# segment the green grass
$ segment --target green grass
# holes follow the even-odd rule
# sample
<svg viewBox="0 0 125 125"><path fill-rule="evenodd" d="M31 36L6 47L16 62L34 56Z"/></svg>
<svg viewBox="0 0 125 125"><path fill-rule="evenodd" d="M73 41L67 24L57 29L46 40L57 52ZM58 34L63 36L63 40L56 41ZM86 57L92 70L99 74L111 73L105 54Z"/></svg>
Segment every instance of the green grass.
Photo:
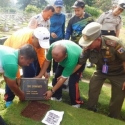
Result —
<svg viewBox="0 0 125 125"><path fill-rule="evenodd" d="M61 125L124 125L125 123L125 122L107 117L108 113L108 106L110 98L110 88L103 86L99 100L98 107L99 107L98 112L99 113L96 113L86 110L86 106L88 90L88 83L86 83L80 82L80 86L81 96L84 100L84 104L78 109L71 107L70 104L69 97L67 92L63 92L63 102L47 101L42 101L45 103L50 104L50 109L61 111L64 111L64 115L63 120L61 123ZM8 108L6 109L2 107L4 107L4 103L1 99L0 102L0 113L8 125L41 125L43 124L39 121L37 122L28 118L26 118L20 115L21 111L27 106L28 102L28 101L23 102L19 102L17 97L14 101L14 103ZM125 119L125 102L122 109L122 115ZM1 97L2 99L2 96Z"/></svg>

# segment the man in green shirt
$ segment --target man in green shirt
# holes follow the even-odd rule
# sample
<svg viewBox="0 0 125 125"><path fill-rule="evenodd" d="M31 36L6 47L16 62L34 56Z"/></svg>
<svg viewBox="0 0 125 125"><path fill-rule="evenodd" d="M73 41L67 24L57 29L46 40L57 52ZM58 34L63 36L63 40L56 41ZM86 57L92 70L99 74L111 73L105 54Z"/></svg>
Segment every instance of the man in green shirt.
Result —
<svg viewBox="0 0 125 125"><path fill-rule="evenodd" d="M57 63L58 61L59 65L57 68L55 75L55 77L52 82L53 88L52 87L51 91L48 91L45 93L46 99L50 99L52 95L53 96L52 100L62 101L62 86L64 82L65 82L68 77L70 77L69 80L69 94L71 101L71 105L78 108L83 101L80 100L80 97L78 85L78 81L81 74L80 74L83 67L82 67L77 71L74 73L73 74L74 69L76 66L78 62L78 57L79 59L81 52L82 54L82 48L80 46L73 42L68 40L61 40L52 44L46 56L46 59L43 65L43 68L39 75L36 77L42 77L50 63L52 59L53 58Z"/></svg>
<svg viewBox="0 0 125 125"><path fill-rule="evenodd" d="M15 94L16 95L18 96L21 101L25 99L24 93L20 90L16 83L16 76L18 71L18 67L21 66L27 66L31 63L36 59L36 53L33 47L31 47L33 46L28 44L22 47L18 50L16 50L12 48L0 45L0 73L2 73L4 77L5 82L9 87ZM6 103L6 107L8 107L12 102L9 101L9 99Z"/></svg>

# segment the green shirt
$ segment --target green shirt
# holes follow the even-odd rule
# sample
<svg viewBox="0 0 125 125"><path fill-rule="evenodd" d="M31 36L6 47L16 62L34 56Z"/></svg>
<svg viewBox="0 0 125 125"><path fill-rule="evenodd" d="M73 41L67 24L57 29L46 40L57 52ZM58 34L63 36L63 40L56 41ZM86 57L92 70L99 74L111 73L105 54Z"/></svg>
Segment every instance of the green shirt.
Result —
<svg viewBox="0 0 125 125"><path fill-rule="evenodd" d="M4 46L0 45L0 73L4 73L4 76L8 78L13 79L13 80L16 79L16 75L18 70L18 50L15 50L9 47Z"/></svg>
<svg viewBox="0 0 125 125"><path fill-rule="evenodd" d="M74 69L78 62L78 60L82 52L82 48L75 43L71 41L67 40L61 40L57 42L55 42L52 44L51 45L49 50L46 56L46 59L50 61L52 60L52 50L54 46L54 45L58 44L62 44L61 45L65 46L67 54L67 56L63 61L59 63L63 68L64 66L64 69L62 73L63 78L64 77L68 77L72 74Z"/></svg>

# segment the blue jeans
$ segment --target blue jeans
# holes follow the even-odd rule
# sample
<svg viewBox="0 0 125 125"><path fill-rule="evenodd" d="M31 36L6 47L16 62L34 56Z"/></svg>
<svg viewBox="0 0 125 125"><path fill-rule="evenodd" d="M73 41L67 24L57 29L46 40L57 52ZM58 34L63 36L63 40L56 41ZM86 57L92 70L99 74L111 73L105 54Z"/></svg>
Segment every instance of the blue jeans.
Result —
<svg viewBox="0 0 125 125"><path fill-rule="evenodd" d="M23 71L23 77L26 78L30 78L34 77L39 74L40 70L40 66L39 65L38 60L35 61L28 66L22 67ZM12 101L13 100L15 96L13 92L11 90L7 84L6 83L5 90L5 94L4 98L5 96L5 101Z"/></svg>

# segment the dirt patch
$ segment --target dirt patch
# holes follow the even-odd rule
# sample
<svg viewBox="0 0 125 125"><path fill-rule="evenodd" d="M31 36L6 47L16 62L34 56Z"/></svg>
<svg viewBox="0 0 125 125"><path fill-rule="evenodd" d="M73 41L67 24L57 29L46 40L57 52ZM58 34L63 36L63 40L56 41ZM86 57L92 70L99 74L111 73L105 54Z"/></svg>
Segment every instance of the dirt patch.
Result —
<svg viewBox="0 0 125 125"><path fill-rule="evenodd" d="M37 101L31 101L21 113L21 115L25 117L30 118L36 121L41 121L42 118L46 113L49 109L50 107L51 106L43 103L41 103Z"/></svg>

